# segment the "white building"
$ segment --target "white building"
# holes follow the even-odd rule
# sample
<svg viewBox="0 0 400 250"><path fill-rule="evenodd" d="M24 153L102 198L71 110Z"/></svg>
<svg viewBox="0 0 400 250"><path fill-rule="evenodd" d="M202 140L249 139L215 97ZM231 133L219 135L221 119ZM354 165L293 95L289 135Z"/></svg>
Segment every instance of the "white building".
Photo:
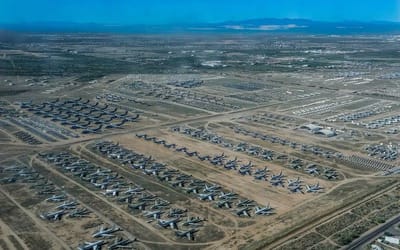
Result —
<svg viewBox="0 0 400 250"><path fill-rule="evenodd" d="M389 236L385 236L384 238L384 242L385 242L399 246L400 246L400 238L396 237Z"/></svg>

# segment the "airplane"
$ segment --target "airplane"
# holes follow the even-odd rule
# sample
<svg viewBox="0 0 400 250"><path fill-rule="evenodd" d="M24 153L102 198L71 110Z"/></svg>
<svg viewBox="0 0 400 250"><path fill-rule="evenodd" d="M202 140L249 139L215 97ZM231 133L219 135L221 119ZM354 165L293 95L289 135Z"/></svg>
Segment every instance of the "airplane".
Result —
<svg viewBox="0 0 400 250"><path fill-rule="evenodd" d="M254 201L253 200L249 200L248 199L244 200L239 200L237 204L236 203L237 207L244 207L253 206L254 204L253 205Z"/></svg>
<svg viewBox="0 0 400 250"><path fill-rule="evenodd" d="M127 116L128 112L128 110L126 110L125 113L121 114L115 114L115 112L112 116L116 118L123 118Z"/></svg>
<svg viewBox="0 0 400 250"><path fill-rule="evenodd" d="M110 183L108 182L97 183L95 182L97 178L98 177L92 177L94 178L90 178L90 181L92 184L94 186L101 189L106 189ZM81 178L84 180L89 180L86 178Z"/></svg>
<svg viewBox="0 0 400 250"><path fill-rule="evenodd" d="M155 168L151 168L149 169L145 169L144 168L143 173L147 175L151 175L158 176L158 174L160 170Z"/></svg>
<svg viewBox="0 0 400 250"><path fill-rule="evenodd" d="M127 117L125 115L124 119L127 121L131 121L130 122L136 121L139 117L141 115L137 114L135 116Z"/></svg>
<svg viewBox="0 0 400 250"><path fill-rule="evenodd" d="M255 208L255 214L258 215L270 215L274 213L272 210L274 209L271 206L270 208L269 202L266 207L261 207L261 208L257 206Z"/></svg>
<svg viewBox="0 0 400 250"><path fill-rule="evenodd" d="M236 156L235 159L227 161L224 165L225 168L228 169L235 169L236 171L237 163L240 162L237 158Z"/></svg>
<svg viewBox="0 0 400 250"><path fill-rule="evenodd" d="M138 186L134 188L131 187L123 192L123 194L136 194L142 192L140 191L144 191L144 188L143 188L139 186Z"/></svg>
<svg viewBox="0 0 400 250"><path fill-rule="evenodd" d="M194 186L192 187L186 188L185 191L187 193L193 193L197 194L198 192L199 187L198 186Z"/></svg>
<svg viewBox="0 0 400 250"><path fill-rule="evenodd" d="M302 191L302 186L299 184L291 184L293 185L288 185L288 188L290 192L295 193L299 192L304 194L303 189Z"/></svg>
<svg viewBox="0 0 400 250"><path fill-rule="evenodd" d="M40 214L40 217L43 219L52 220L56 221L54 220L61 220L62 216L63 215L67 212L66 211L62 209L62 210L55 211L53 212L49 212Z"/></svg>
<svg viewBox="0 0 400 250"><path fill-rule="evenodd" d="M194 156L195 154L197 157L198 152L196 151L191 152L187 151L185 153L190 157Z"/></svg>
<svg viewBox="0 0 400 250"><path fill-rule="evenodd" d="M226 157L224 153L220 154L222 155L214 156L213 158L209 159L209 162L214 165L221 165L224 158L225 159Z"/></svg>
<svg viewBox="0 0 400 250"><path fill-rule="evenodd" d="M199 195L198 193L198 198L201 200L207 200L207 199L211 201L211 200L215 200L214 199L215 194L213 193L200 193Z"/></svg>
<svg viewBox="0 0 400 250"><path fill-rule="evenodd" d="M32 105L32 100L25 102L20 102L19 105L20 103L20 108L24 109L25 108L30 108Z"/></svg>
<svg viewBox="0 0 400 250"><path fill-rule="evenodd" d="M143 212L143 216L147 218L154 217L154 219L160 219L161 215L162 214L165 212L158 210L154 210L156 211L145 211Z"/></svg>
<svg viewBox="0 0 400 250"><path fill-rule="evenodd" d="M283 175L282 171L278 174L274 174L271 176L271 180L280 179L284 177L284 173Z"/></svg>
<svg viewBox="0 0 400 250"><path fill-rule="evenodd" d="M238 195L235 193L231 192L227 193L221 192L221 194L217 197L220 199L231 199L236 197Z"/></svg>
<svg viewBox="0 0 400 250"><path fill-rule="evenodd" d="M128 245L136 240L137 239L132 240L128 239L124 239L121 237L115 239L114 243L113 243L108 246L108 250L111 250L123 248L131 248L126 246Z"/></svg>
<svg viewBox="0 0 400 250"><path fill-rule="evenodd" d="M297 186L301 184L302 180L300 180L300 177L296 177L298 178L293 180L289 179L288 181L288 185L289 187L292 186Z"/></svg>
<svg viewBox="0 0 400 250"><path fill-rule="evenodd" d="M99 230L95 231L92 235L93 238L106 237L114 237L113 233L121 230L122 229L114 225L113 227L109 228L104 228L102 225Z"/></svg>
<svg viewBox="0 0 400 250"><path fill-rule="evenodd" d="M311 167L307 167L304 171L308 173L309 174L314 175L318 175L320 174L318 169L317 167L309 166Z"/></svg>
<svg viewBox="0 0 400 250"><path fill-rule="evenodd" d="M65 116L55 116L50 120L56 122L58 121L63 122L70 122L67 120L70 116L71 117L72 114L68 114Z"/></svg>
<svg viewBox="0 0 400 250"><path fill-rule="evenodd" d="M260 175L265 174L270 171L269 170L267 167L264 167L264 169L256 169L254 172L255 175Z"/></svg>
<svg viewBox="0 0 400 250"><path fill-rule="evenodd" d="M73 126L69 127L72 129L86 129L91 123L91 121L88 121L87 123L83 125L75 123L71 125Z"/></svg>
<svg viewBox="0 0 400 250"><path fill-rule="evenodd" d="M147 202L138 202L140 203L133 204L129 204L128 207L133 210L137 209L142 210L144 210L147 204L145 203Z"/></svg>
<svg viewBox="0 0 400 250"><path fill-rule="evenodd" d="M17 178L15 177L5 177L1 179L0 178L0 183L5 184L13 183L17 181Z"/></svg>
<svg viewBox="0 0 400 250"><path fill-rule="evenodd" d="M71 209L75 209L78 204L76 201L64 201L64 202L56 207L56 209L64 209L66 210Z"/></svg>
<svg viewBox="0 0 400 250"><path fill-rule="evenodd" d="M114 128L122 128L122 125L128 120L123 119L125 120L123 120L119 123L118 124L114 124L110 123L105 126L105 128L109 128L107 129Z"/></svg>
<svg viewBox="0 0 400 250"><path fill-rule="evenodd" d="M101 123L98 128L92 129L88 128L84 129L81 133L83 134L98 133L100 131L103 126Z"/></svg>
<svg viewBox="0 0 400 250"><path fill-rule="evenodd" d="M107 109L109 105L107 104L105 104L105 106L101 108L98 109L100 110L106 110Z"/></svg>
<svg viewBox="0 0 400 250"><path fill-rule="evenodd" d="M187 209L176 208L176 207L174 208L170 208L170 210L167 216L170 217L183 217L181 216L187 212Z"/></svg>
<svg viewBox="0 0 400 250"><path fill-rule="evenodd" d="M111 196L109 195L114 196L118 196L119 194L119 188L116 188L112 189L106 189L104 193L103 191L102 194L106 196Z"/></svg>
<svg viewBox="0 0 400 250"><path fill-rule="evenodd" d="M118 202L122 202L131 203L133 199L133 194L130 194L123 196L117 199Z"/></svg>
<svg viewBox="0 0 400 250"><path fill-rule="evenodd" d="M104 245L106 242L102 240L98 240L100 241L92 242L85 242L84 245L78 246L78 250L100 250L102 245Z"/></svg>
<svg viewBox="0 0 400 250"><path fill-rule="evenodd" d="M162 199L157 199L156 201L155 199L154 205L150 208L152 209L156 209L165 208L165 207L169 206L170 203L168 201L160 200Z"/></svg>
<svg viewBox="0 0 400 250"><path fill-rule="evenodd" d="M319 181L317 184L313 185L306 185L307 192L310 192L317 193L322 189L324 188L320 186L319 183Z"/></svg>
<svg viewBox="0 0 400 250"><path fill-rule="evenodd" d="M68 120L64 120L59 124L64 125L73 125L79 122L81 118L82 117L78 117L77 119L72 121Z"/></svg>
<svg viewBox="0 0 400 250"><path fill-rule="evenodd" d="M61 195L53 195L45 200L45 201L50 202L61 202L66 200L67 196L63 194L59 194Z"/></svg>
<svg viewBox="0 0 400 250"><path fill-rule="evenodd" d="M251 175L251 168L249 167L240 167L238 171L238 173L242 175L247 175L245 174Z"/></svg>
<svg viewBox="0 0 400 250"><path fill-rule="evenodd" d="M284 184L283 179L279 179L277 178L275 179L270 179L270 183L274 186L280 186L284 187Z"/></svg>
<svg viewBox="0 0 400 250"><path fill-rule="evenodd" d="M244 168L249 168L253 166L252 161L249 161L248 164L244 164L240 166Z"/></svg>
<svg viewBox="0 0 400 250"><path fill-rule="evenodd" d="M178 229L177 225L177 222L181 221L180 220L180 219L178 216L177 218L173 218L169 220L165 220L159 219L158 221L158 225L164 228L171 227L171 229Z"/></svg>
<svg viewBox="0 0 400 250"><path fill-rule="evenodd" d="M68 217L74 218L77 217L84 217L89 216L87 215L91 213L88 209L84 208L78 208L80 209L76 209L72 211L68 214Z"/></svg>
<svg viewBox="0 0 400 250"><path fill-rule="evenodd" d="M175 235L178 237L182 237L180 238L187 237L188 239L189 240L194 240L194 233L197 232L198 232L198 230L194 228L192 228L186 231L175 231Z"/></svg>
<svg viewBox="0 0 400 250"><path fill-rule="evenodd" d="M267 174L265 173L261 174L254 174L254 180L262 180L266 181L267 179Z"/></svg>
<svg viewBox="0 0 400 250"><path fill-rule="evenodd" d="M170 184L174 187L184 187L184 186L186 182L185 180L177 180L179 181L170 182Z"/></svg>
<svg viewBox="0 0 400 250"><path fill-rule="evenodd" d="M329 180L336 179L338 178L337 173L336 171L325 171L325 173L323 175Z"/></svg>
<svg viewBox="0 0 400 250"><path fill-rule="evenodd" d="M207 219L205 219L198 217L188 217L186 221L181 224L184 226L194 226L206 220Z"/></svg>
<svg viewBox="0 0 400 250"><path fill-rule="evenodd" d="M210 156L208 155L205 156L197 155L198 159L202 161L206 160L210 160Z"/></svg>
<svg viewBox="0 0 400 250"><path fill-rule="evenodd" d="M205 186L203 190L205 192L212 192L216 191L221 188L219 185L214 185L208 186L206 183Z"/></svg>
<svg viewBox="0 0 400 250"><path fill-rule="evenodd" d="M156 197L155 195L146 194L142 194L142 195L139 199L138 197L138 201L142 202L143 201L154 201Z"/></svg>
<svg viewBox="0 0 400 250"><path fill-rule="evenodd" d="M219 208L222 208L224 206L227 208L231 208L231 203L233 203L229 200L221 200L216 202L216 206Z"/></svg>
<svg viewBox="0 0 400 250"><path fill-rule="evenodd" d="M249 210L250 212L250 208L246 207L242 208L241 208L237 210L234 210L234 212L237 216L241 217L239 216L245 216L250 217Z"/></svg>

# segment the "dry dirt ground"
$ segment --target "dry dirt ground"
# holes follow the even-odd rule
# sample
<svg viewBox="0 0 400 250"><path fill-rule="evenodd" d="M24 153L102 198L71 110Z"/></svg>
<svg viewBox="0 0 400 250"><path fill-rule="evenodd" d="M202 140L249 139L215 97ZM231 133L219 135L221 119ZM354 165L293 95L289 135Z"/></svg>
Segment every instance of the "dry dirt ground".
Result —
<svg viewBox="0 0 400 250"><path fill-rule="evenodd" d="M117 225L122 229L116 236L137 240L131 245L134 249L273 249L304 235L321 223L330 221L358 206L398 186L398 177L382 176L382 170L362 167L355 168L334 158L326 158L283 145L262 140L234 132L232 126L272 135L302 144L309 144L346 155L358 154L368 160L374 159L364 151L365 145L399 140L399 135L390 136L382 129L367 131L348 123L328 123L326 118L337 114L349 112L367 105L381 103L377 98L360 96L351 89L334 89L318 85L318 81L325 79L318 73L299 74L295 73L245 74L238 72L225 72L219 75L214 72L209 74L110 74L86 85L76 83L74 78L53 78L48 85L27 88L24 78L12 78L21 94L6 96L5 104L1 108L14 110L13 115L0 115L0 179L12 176L6 169L11 166L24 165L35 170L43 177L91 212L89 217L78 219L64 218L54 222L41 219L39 215L55 207L44 200L47 196L38 196L28 184L18 180L12 184L0 183L0 249L75 249L85 241L93 241L92 234L100 225ZM187 208L189 216L198 216L206 220L196 233L194 241L176 237L173 231L159 227L155 221L144 217L142 212L131 211L126 204L117 203L116 198L106 197L91 184L45 160L38 153L67 152L117 174L127 183L140 185L150 193L170 202L172 207ZM154 159L195 178L219 185L227 192L231 191L262 206L269 204L274 208L275 214L268 216L256 216L252 208L250 218L238 218L231 209L216 207L214 202L200 201L196 195L189 194L139 170L135 170L93 150L94 142L109 141ZM140 120L126 124L120 129L111 129L87 135L25 109L21 109L18 101L32 99L37 103L53 101L57 96L62 100L80 97L94 105L118 107L117 115L126 110L131 114L140 114ZM244 142L319 165L321 169L332 168L337 172L338 179L329 180L322 175L312 176L303 171L290 168L287 161L267 161L233 149L178 133L170 129L179 126L188 126L194 128L204 128L234 143ZM267 167L270 175L282 172L285 176L285 187L273 187L269 181L255 180L253 176L244 176L202 160L135 136L144 133L199 153L214 156L224 154L229 159L239 158L241 164L252 163L258 170ZM54 143L46 140L43 133L54 139L45 128L14 124L10 118L38 118L42 124L80 134L78 138L55 139ZM338 128L339 136L330 138L314 134L298 128L307 123L319 123ZM301 178L303 185L320 184L324 189L318 193L291 193L287 188L287 180ZM310 115L297 115L294 111L328 102L338 103L343 100L350 100L348 104ZM204 81L200 87L184 88L172 86L179 79ZM42 143L34 145L15 136L17 130L33 135ZM267 119L257 121L249 119L264 113L272 115ZM14 49L12 53L28 56L42 56ZM103 94L111 94L122 99L115 101L102 98ZM397 109L373 118L395 114ZM108 247L113 239L106 239ZM398 164L398 159L388 164ZM136 89L132 87L133 82L138 85ZM9 93L10 89L4 88L5 93Z"/></svg>

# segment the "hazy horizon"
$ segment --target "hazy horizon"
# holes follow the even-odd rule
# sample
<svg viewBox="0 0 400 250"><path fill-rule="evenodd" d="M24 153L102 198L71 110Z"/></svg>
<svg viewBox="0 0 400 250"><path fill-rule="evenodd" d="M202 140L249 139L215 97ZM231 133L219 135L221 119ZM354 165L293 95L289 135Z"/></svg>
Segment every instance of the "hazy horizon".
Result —
<svg viewBox="0 0 400 250"><path fill-rule="evenodd" d="M383 21L400 22L400 0L387 0L383 5L381 1L373 0L356 0L352 1L338 0L329 0L325 1L311 0L305 2L300 0L284 0L278 1L262 0L244 1L240 0L236 1L221 0L216 3L210 0L181 2L177 0L163 1L159 0L139 1L127 1L117 0L112 2L104 0L87 0L83 2L78 0L62 1L39 0L32 2L26 0L22 1L2 0L0 4L0 23L64 22L133 25L149 25L207 23L265 18L276 18L303 19L332 22L343 21L360 21L364 22L377 21Z"/></svg>

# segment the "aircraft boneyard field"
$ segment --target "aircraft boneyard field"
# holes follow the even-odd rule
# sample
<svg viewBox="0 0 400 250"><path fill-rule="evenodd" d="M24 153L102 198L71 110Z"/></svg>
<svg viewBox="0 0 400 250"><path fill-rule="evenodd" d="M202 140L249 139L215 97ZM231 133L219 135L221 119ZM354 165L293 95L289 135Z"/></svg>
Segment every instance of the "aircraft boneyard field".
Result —
<svg viewBox="0 0 400 250"><path fill-rule="evenodd" d="M325 37L321 36L287 37L252 36L202 37L199 41L194 37L122 36L40 35L29 34L18 42L1 42L0 133L1 160L0 169L0 249L117 249L123 247L145 249L340 249L370 229L400 213L398 177L399 120L398 56L400 49L393 37Z"/></svg>

